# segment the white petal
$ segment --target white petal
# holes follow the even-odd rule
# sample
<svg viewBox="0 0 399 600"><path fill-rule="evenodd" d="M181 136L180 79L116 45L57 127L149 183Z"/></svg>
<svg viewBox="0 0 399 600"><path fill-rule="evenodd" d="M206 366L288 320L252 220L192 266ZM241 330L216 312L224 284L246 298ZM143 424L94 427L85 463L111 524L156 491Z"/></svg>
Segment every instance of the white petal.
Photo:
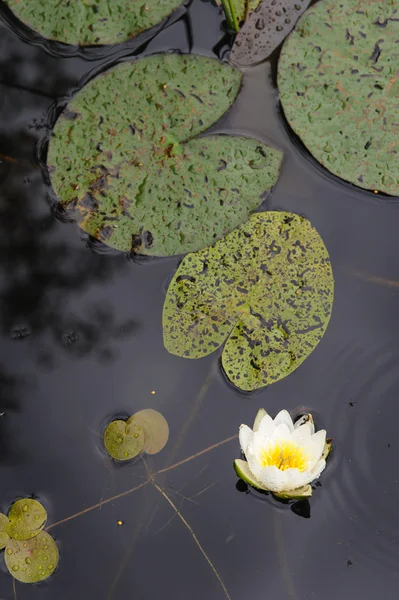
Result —
<svg viewBox="0 0 399 600"><path fill-rule="evenodd" d="M240 427L239 432L239 440L242 452L246 454L249 443L252 441L253 437L253 431L246 425L242 424Z"/></svg>
<svg viewBox="0 0 399 600"><path fill-rule="evenodd" d="M292 438L298 446L302 446L309 442L313 433L311 423L308 422L293 430Z"/></svg>
<svg viewBox="0 0 399 600"><path fill-rule="evenodd" d="M320 474L322 473L325 468L326 464L326 462L324 459L320 459L316 464L310 473L306 472L307 474L306 483L310 483L319 478Z"/></svg>
<svg viewBox="0 0 399 600"><path fill-rule="evenodd" d="M262 468L254 452L253 443L249 443L246 454L246 456L249 468L252 473L255 477L257 479L260 481L259 476L262 469Z"/></svg>
<svg viewBox="0 0 399 600"><path fill-rule="evenodd" d="M275 425L273 419L269 416L271 415L266 414L262 419L260 423L257 431L262 437L267 438L271 437L275 429Z"/></svg>
<svg viewBox="0 0 399 600"><path fill-rule="evenodd" d="M269 437L261 434L260 431L258 431L253 433L253 448L254 454L257 458L258 461L260 461L263 451L267 446L269 442Z"/></svg>
<svg viewBox="0 0 399 600"><path fill-rule="evenodd" d="M280 492L286 489L286 477L285 472L280 470L274 466L267 466L260 470L258 478L265 487L269 490L275 492Z"/></svg>
<svg viewBox="0 0 399 600"><path fill-rule="evenodd" d="M307 472L300 472L299 469L293 468L285 470L285 474L286 478L285 487L283 491L291 491L301 487L307 482L306 476Z"/></svg>
<svg viewBox="0 0 399 600"><path fill-rule="evenodd" d="M304 451L309 458L308 466L308 470L312 470L314 466L320 459L323 453L326 436L326 430L320 430L312 436L308 442L303 446Z"/></svg>
<svg viewBox="0 0 399 600"><path fill-rule="evenodd" d="M275 431L274 431L271 439L272 443L279 441L283 441L285 440L289 441L292 440L292 434L289 428L285 423L281 423L276 427Z"/></svg>
<svg viewBox="0 0 399 600"><path fill-rule="evenodd" d="M296 429L302 426L306 423L309 423L311 428L311 434L313 435L315 431L315 428L313 419L311 414L306 414L301 417L295 422L294 427Z"/></svg>
<svg viewBox="0 0 399 600"><path fill-rule="evenodd" d="M291 432L294 430L294 426L290 415L287 410L281 410L277 415L274 420L274 423L276 427L283 423L287 425L287 426Z"/></svg>

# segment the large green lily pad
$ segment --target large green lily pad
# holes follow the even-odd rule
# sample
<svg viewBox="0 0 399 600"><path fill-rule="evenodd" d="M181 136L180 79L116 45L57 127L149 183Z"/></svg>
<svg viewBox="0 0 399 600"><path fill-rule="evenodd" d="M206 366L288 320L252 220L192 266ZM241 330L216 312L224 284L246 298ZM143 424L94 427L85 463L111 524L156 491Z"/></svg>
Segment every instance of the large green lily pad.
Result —
<svg viewBox="0 0 399 600"><path fill-rule="evenodd" d="M300 17L310 4L310 0L263 0L259 6L253 6L255 10L251 13L238 34L232 49L231 56L232 62L243 66L256 64L268 58L291 31Z"/></svg>
<svg viewBox="0 0 399 600"><path fill-rule="evenodd" d="M121 420L115 420L110 423L104 433L104 444L106 449L110 456L116 460L123 461L130 460L135 457L143 451L145 439L143 429L136 423L131 423Z"/></svg>
<svg viewBox="0 0 399 600"><path fill-rule="evenodd" d="M230 66L214 59L190 55L185 56L164 54L120 65L90 82L70 103L56 124L49 149L48 162L53 187L65 208L75 215L82 229L106 244L121 251L152 255L171 255L197 250L221 237L245 220L260 203L277 179L282 154L255 140L221 135L192 139L218 120L234 101L241 85L241 74Z"/></svg>
<svg viewBox="0 0 399 600"><path fill-rule="evenodd" d="M35 538L23 541L21 540L10 539L5 550L5 563L11 575L20 582L27 583L36 583L47 579L56 569L59 559L59 553L58 548L52 537L46 532L40 532Z"/></svg>
<svg viewBox="0 0 399 600"><path fill-rule="evenodd" d="M7 544L10 538L7 531L8 528L9 520L7 516L1 513L0 514L0 550L2 550Z"/></svg>
<svg viewBox="0 0 399 600"><path fill-rule="evenodd" d="M20 20L45 38L75 45L93 45L112 44L122 42L161 22L183 3L183 0L109 0L61 0L57 2L53 0L5 0L6 4Z"/></svg>
<svg viewBox="0 0 399 600"><path fill-rule="evenodd" d="M184 258L169 287L163 309L164 344L170 353L187 358L200 358L213 352L226 341L222 356L222 365L230 381L242 390L250 391L275 382L293 372L307 357L322 339L331 315L333 301L334 281L328 253L320 236L307 220L293 213L267 212L253 215L249 221L212 246Z"/></svg>
<svg viewBox="0 0 399 600"><path fill-rule="evenodd" d="M284 44L279 64L278 82L283 109L291 126L317 160L334 174L363 188L382 191L394 195L399 195L399 171L398 148L399 126L398 100L399 90L398 70L399 26L399 0L380 2L373 0L321 0L302 17L294 31Z"/></svg>
<svg viewBox="0 0 399 600"><path fill-rule="evenodd" d="M15 502L10 509L8 516L9 522L7 532L11 538L18 540L27 540L33 538L39 534L45 526L47 519L47 512L41 503L31 498L25 498Z"/></svg>

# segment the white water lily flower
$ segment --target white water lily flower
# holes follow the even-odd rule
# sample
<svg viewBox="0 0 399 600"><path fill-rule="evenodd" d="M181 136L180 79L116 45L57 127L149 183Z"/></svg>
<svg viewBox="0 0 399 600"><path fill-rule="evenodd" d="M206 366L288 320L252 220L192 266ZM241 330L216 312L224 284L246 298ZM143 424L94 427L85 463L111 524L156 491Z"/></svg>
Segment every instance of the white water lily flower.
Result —
<svg viewBox="0 0 399 600"><path fill-rule="evenodd" d="M315 433L314 423L311 415L304 415L294 424L290 415L286 410L280 411L274 420L269 416L265 410L261 409L256 417L253 430L246 425L240 425L239 436L240 444L247 461L235 460L235 469L240 478L256 488L268 491L283 498L308 497L313 493L309 484L319 477L326 465L326 459L331 449L331 441L326 439L326 430L320 430Z"/></svg>

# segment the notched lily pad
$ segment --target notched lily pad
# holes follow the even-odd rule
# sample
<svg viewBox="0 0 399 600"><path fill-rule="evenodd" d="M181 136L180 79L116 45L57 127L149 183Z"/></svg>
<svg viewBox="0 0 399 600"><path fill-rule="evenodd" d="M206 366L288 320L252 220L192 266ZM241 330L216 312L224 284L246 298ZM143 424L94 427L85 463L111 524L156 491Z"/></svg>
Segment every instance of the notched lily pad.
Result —
<svg viewBox="0 0 399 600"><path fill-rule="evenodd" d="M268 58L291 31L300 17L310 4L310 0L263 0L259 6L250 14L237 36L231 52L231 61L241 66L246 66L256 64Z"/></svg>
<svg viewBox="0 0 399 600"><path fill-rule="evenodd" d="M75 45L98 45L119 43L127 40L161 22L178 7L183 4L183 0L111 0L64 0L54 3L54 0L5 0L5 2L17 17L25 24L45 38Z"/></svg>
<svg viewBox="0 0 399 600"><path fill-rule="evenodd" d="M278 82L283 109L290 125L316 159L333 174L360 187L395 195L399 195L399 171L398 148L399 125L398 110L399 81L398 77L399 1L379 2L372 0L323 0L307 11L283 47L278 68Z"/></svg>
<svg viewBox="0 0 399 600"><path fill-rule="evenodd" d="M282 154L252 139L219 135L191 140L217 121L236 99L241 82L241 74L233 68L214 59L190 55L157 55L121 65L95 79L79 92L57 122L49 148L48 163L53 187L64 208L77 219L81 228L104 243L121 251L150 255L173 255L199 249L232 230L250 215L277 180Z"/></svg>
<svg viewBox="0 0 399 600"><path fill-rule="evenodd" d="M47 521L47 512L41 503L31 498L26 498L17 501L12 505L8 515L9 523L8 522L7 532L10 537L16 540L27 540L33 538L39 534L45 526Z"/></svg>
<svg viewBox="0 0 399 600"><path fill-rule="evenodd" d="M334 281L328 253L320 236L307 220L293 213L267 212L253 215L249 221L212 246L184 258L170 285L164 302L163 315L164 345L171 354L193 359L203 357L213 352L226 341L222 356L222 365L230 381L242 390L250 391L275 382L293 372L307 358L323 337L331 315L334 291Z"/></svg>
<svg viewBox="0 0 399 600"><path fill-rule="evenodd" d="M0 550L2 550L7 544L10 538L7 531L8 528L9 520L7 516L1 513L0 514Z"/></svg>
<svg viewBox="0 0 399 600"><path fill-rule="evenodd" d="M21 540L10 539L5 550L5 563L11 575L20 582L27 583L36 583L47 579L56 569L59 559L59 553L57 545L51 536L45 532L41 532L35 538L23 541Z"/></svg>
<svg viewBox="0 0 399 600"><path fill-rule="evenodd" d="M153 455L159 453L167 444L169 437L169 426L164 416L158 411L151 409L144 409L134 414L127 422L128 423L142 429L144 433L144 446L143 450L148 454Z"/></svg>
<svg viewBox="0 0 399 600"><path fill-rule="evenodd" d="M110 456L116 460L121 461L131 460L143 451L144 447L144 433L142 428L135 423L131 423L121 420L115 420L110 423L106 429L104 435L104 444L106 449Z"/></svg>

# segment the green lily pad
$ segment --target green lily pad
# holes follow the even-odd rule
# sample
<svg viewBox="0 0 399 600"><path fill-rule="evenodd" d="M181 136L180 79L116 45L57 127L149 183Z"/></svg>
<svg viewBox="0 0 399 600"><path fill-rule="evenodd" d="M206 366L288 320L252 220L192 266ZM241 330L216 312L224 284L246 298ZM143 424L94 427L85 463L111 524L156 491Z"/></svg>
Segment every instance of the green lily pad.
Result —
<svg viewBox="0 0 399 600"><path fill-rule="evenodd" d="M236 459L234 462L234 468L236 473L238 477L246 483L259 490L268 492L269 490L263 486L263 484L256 479L250 470L247 461L240 459Z"/></svg>
<svg viewBox="0 0 399 600"><path fill-rule="evenodd" d="M54 0L4 0L7 5L20 20L45 38L75 45L92 45L113 44L125 41L161 22L183 3L183 0L114 0L110 2L106 0L64 0L54 3Z"/></svg>
<svg viewBox="0 0 399 600"><path fill-rule="evenodd" d="M300 500L306 498L312 497L312 490L311 485L308 484L300 488L294 490L282 492L276 493L278 492L273 492L273 496L283 500Z"/></svg>
<svg viewBox="0 0 399 600"><path fill-rule="evenodd" d="M237 36L231 52L231 61L241 66L246 66L256 64L268 58L272 53L279 46L294 27L299 18L310 4L310 0L264 0L249 16Z"/></svg>
<svg viewBox="0 0 399 600"><path fill-rule="evenodd" d="M27 540L33 538L39 534L45 526L47 521L47 512L41 503L31 498L26 498L17 501L12 505L8 515L9 523L8 522L7 532L10 537L16 540Z"/></svg>
<svg viewBox="0 0 399 600"><path fill-rule="evenodd" d="M331 315L334 291L334 280L327 250L317 232L306 219L291 213L267 212L253 215L249 221L212 246L184 258L169 286L163 310L164 347L173 354L193 359L209 355L226 342L222 356L222 365L229 380L242 390L250 391L275 382L293 372L307 358L323 337Z"/></svg>
<svg viewBox="0 0 399 600"><path fill-rule="evenodd" d="M151 455L159 453L167 444L169 437L169 426L164 416L156 410L150 409L144 409L134 414L127 422L129 424L135 425L144 432L144 447L143 449L146 453Z"/></svg>
<svg viewBox="0 0 399 600"><path fill-rule="evenodd" d="M229 107L237 96L241 82L241 74L228 65L211 58L165 54L123 64L96 78L78 93L56 123L48 154L48 163L53 187L62 204L78 221L81 228L104 243L121 251L152 255L171 255L193 251L213 242L247 219L276 181L281 161L281 153L252 139L223 136L190 139L209 128Z"/></svg>
<svg viewBox="0 0 399 600"><path fill-rule="evenodd" d="M57 545L51 536L45 532L41 532L35 538L23 541L21 540L10 539L5 550L5 563L11 575L20 582L27 583L36 583L47 579L56 569L59 559L59 553Z"/></svg>
<svg viewBox="0 0 399 600"><path fill-rule="evenodd" d="M145 442L143 429L135 423L131 423L121 420L115 420L109 424L104 433L104 444L106 449L110 456L116 460L121 461L131 460L143 451Z"/></svg>
<svg viewBox="0 0 399 600"><path fill-rule="evenodd" d="M9 521L8 517L0 512L0 550L2 550L7 544L10 538L10 537L7 532Z"/></svg>
<svg viewBox="0 0 399 600"><path fill-rule="evenodd" d="M399 124L398 109L399 81L398 77L399 1L379 2L372 0L323 0L308 10L284 45L279 63L278 83L284 112L292 128L315 158L333 174L360 187L395 195L399 195L399 172L398 149Z"/></svg>

